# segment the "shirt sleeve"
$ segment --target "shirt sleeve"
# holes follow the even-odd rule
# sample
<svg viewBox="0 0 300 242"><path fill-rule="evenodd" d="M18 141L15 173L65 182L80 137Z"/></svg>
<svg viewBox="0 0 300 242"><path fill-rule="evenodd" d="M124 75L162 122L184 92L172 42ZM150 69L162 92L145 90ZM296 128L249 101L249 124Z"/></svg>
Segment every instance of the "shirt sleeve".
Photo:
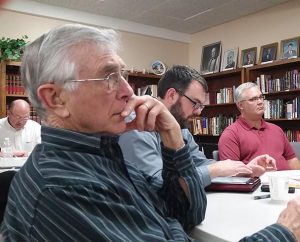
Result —
<svg viewBox="0 0 300 242"><path fill-rule="evenodd" d="M242 242L295 242L297 241L294 235L288 229L283 226L279 224L273 224L258 232L250 236L244 238L239 241Z"/></svg>
<svg viewBox="0 0 300 242"><path fill-rule="evenodd" d="M187 145L177 151L172 150L165 147L161 143L162 147L163 167L162 175L163 181L163 187L159 190L158 194L166 203L166 208L168 216L176 218L183 226L186 231L188 231L198 224L199 224L204 220L207 203L206 194L204 190L204 187L194 165L189 149ZM183 179L187 185L188 189L188 195L185 194L179 183L179 178Z"/></svg>
<svg viewBox="0 0 300 242"><path fill-rule="evenodd" d="M204 153L200 151L199 146L195 141L192 135L188 129L183 129L182 132L183 137L190 149L191 155L196 167L196 169L204 186L205 187L211 184L211 179L209 171L207 166L211 164L216 162L216 161L212 159L208 159L204 154Z"/></svg>
<svg viewBox="0 0 300 242"><path fill-rule="evenodd" d="M240 155L240 150L237 136L233 130L227 127L224 131L223 131L218 143L218 147L220 160L224 160L228 159L235 160L241 160Z"/></svg>
<svg viewBox="0 0 300 242"><path fill-rule="evenodd" d="M119 144L123 152L123 155L126 162L133 164L146 175L148 176L148 180L153 189L158 190L162 185L162 179L161 175L163 163L162 158L161 151L160 138L158 133L152 132L145 132L131 131L126 133L125 133L119 137ZM199 149L199 147L194 140L190 132L185 128L182 133L184 139L189 148L198 173L202 183L204 187L208 186L211 182L211 178L207 165L214 163L215 161L211 159L207 159L203 153Z"/></svg>
<svg viewBox="0 0 300 242"><path fill-rule="evenodd" d="M185 148L177 152L162 147L161 141L158 133L154 132L144 132L132 131L123 134L119 138L119 144L122 150L125 161L136 166L140 170L144 173L146 178L150 185L166 202L166 206L169 216L177 218L186 229L188 229L200 223L204 218L206 207L206 196L204 190L204 185L210 182L210 177L206 166L196 168L190 153L189 145L186 145ZM180 175L185 180L189 187L190 197L186 197L178 182ZM198 174L198 172L203 174L203 176Z"/></svg>
<svg viewBox="0 0 300 242"><path fill-rule="evenodd" d="M142 173L149 177L147 179L152 188L156 190L161 188L162 184L161 171L162 171L163 163L161 153L160 139L155 132L145 132L132 131L122 134L119 138L119 144L122 150L123 155L126 163L134 164Z"/></svg>

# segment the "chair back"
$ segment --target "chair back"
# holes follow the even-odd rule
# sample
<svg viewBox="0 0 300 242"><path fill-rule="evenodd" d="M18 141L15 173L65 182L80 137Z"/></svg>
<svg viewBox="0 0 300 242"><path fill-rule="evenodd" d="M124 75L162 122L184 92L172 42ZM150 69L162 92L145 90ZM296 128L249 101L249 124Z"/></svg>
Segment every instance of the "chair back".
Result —
<svg viewBox="0 0 300 242"><path fill-rule="evenodd" d="M11 182L13 178L16 173L16 171L12 170L11 171L7 171L0 173L0 211L0 223L2 222L6 206L8 194L9 189Z"/></svg>
<svg viewBox="0 0 300 242"><path fill-rule="evenodd" d="M219 161L219 151L218 150L214 150L212 153L213 159L217 161Z"/></svg>
<svg viewBox="0 0 300 242"><path fill-rule="evenodd" d="M300 160L300 142L290 142L290 143L294 150L297 158Z"/></svg>

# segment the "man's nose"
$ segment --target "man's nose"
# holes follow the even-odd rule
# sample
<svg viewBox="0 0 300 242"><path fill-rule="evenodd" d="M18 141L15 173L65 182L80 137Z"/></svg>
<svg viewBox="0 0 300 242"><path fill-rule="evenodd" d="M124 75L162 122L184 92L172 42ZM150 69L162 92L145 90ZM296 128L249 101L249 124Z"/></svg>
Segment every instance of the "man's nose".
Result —
<svg viewBox="0 0 300 242"><path fill-rule="evenodd" d="M202 111L201 109L194 109L193 111L193 115L197 116L201 116L200 115Z"/></svg>

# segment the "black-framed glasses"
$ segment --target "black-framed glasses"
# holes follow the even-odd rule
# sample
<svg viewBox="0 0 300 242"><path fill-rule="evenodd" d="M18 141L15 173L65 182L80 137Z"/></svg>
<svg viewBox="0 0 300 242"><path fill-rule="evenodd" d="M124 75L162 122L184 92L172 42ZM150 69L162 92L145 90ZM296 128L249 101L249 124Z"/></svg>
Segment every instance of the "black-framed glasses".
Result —
<svg viewBox="0 0 300 242"><path fill-rule="evenodd" d="M120 82L122 78L126 81L128 81L128 71L124 70L119 71L121 72L115 72L111 73L106 77L95 78L89 79L82 79L66 80L65 83L68 82L78 82L95 81L106 81L108 90L110 91L118 89Z"/></svg>
<svg viewBox="0 0 300 242"><path fill-rule="evenodd" d="M175 90L182 96L183 96L189 100L193 105L194 110L198 110L196 109L203 110L205 107L206 106L202 103L198 101L195 101L186 95L182 92L178 90Z"/></svg>
<svg viewBox="0 0 300 242"><path fill-rule="evenodd" d="M261 96L254 97L247 99L241 100L241 101L256 102L259 100L264 101L265 99L265 95L259 95Z"/></svg>
<svg viewBox="0 0 300 242"><path fill-rule="evenodd" d="M13 113L11 110L10 113L16 120L21 121L25 121L29 120L30 116L31 115L28 115L24 117L21 116Z"/></svg>

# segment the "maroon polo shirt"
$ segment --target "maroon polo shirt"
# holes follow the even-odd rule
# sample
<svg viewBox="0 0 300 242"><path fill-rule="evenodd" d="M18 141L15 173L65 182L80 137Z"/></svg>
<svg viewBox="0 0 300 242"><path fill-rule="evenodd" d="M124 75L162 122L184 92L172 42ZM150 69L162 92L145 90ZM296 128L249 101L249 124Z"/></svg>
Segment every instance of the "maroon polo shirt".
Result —
<svg viewBox="0 0 300 242"><path fill-rule="evenodd" d="M240 116L238 120L224 130L219 140L218 146L219 152L219 156L221 160L229 159L242 161L246 164L254 158L259 155L267 154L271 156L276 160L277 168L279 170L285 170L289 169L287 161L296 157L294 151L284 133L282 129L278 126L263 120L259 129L252 127Z"/></svg>

